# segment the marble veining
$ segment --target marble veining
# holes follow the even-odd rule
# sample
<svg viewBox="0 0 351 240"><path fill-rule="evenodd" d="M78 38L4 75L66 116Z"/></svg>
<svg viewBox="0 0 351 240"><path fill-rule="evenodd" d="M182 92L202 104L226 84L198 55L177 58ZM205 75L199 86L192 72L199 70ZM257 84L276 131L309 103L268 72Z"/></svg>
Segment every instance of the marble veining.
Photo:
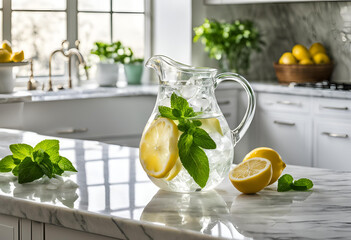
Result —
<svg viewBox="0 0 351 240"><path fill-rule="evenodd" d="M280 193L276 191L276 183L255 195L241 195L227 179L215 190L188 194L165 192L154 186L143 171L139 163L137 149L105 144L98 142L67 139L60 139L60 154L70 159L79 171L77 174L67 174L54 180L44 179L29 184L19 185L11 174L0 174L0 213L70 228L122 239L271 239L351 239L351 184L351 172L336 171L304 167L289 166L283 171L296 178L307 177L314 181L313 190L306 192L290 192ZM29 132L0 129L0 158L10 154L9 144L21 142L33 145L48 137Z"/></svg>
<svg viewBox="0 0 351 240"><path fill-rule="evenodd" d="M249 72L246 76L250 81L269 82L277 82L272 63L277 61L283 52L290 51L295 44L303 44L308 47L315 42L322 42L325 46L335 65L332 80L338 82L351 82L351 39L350 35L351 31L351 5L350 1L342 1L291 3L271 3L267 4L225 5L204 6L200 1L193 1L193 27L200 25L205 17L212 19L229 21L237 19L249 19L254 21L262 33L265 44L261 53L253 54L251 61L251 68ZM194 65L201 66L211 66L218 67L216 61L210 60L204 50L200 42L193 45L192 57Z"/></svg>

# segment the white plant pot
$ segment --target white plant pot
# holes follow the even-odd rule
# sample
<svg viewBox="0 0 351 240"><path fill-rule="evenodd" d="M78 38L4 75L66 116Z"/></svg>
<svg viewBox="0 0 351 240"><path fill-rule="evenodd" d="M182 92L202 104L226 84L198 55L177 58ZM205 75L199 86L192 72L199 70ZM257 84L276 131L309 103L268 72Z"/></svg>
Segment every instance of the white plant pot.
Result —
<svg viewBox="0 0 351 240"><path fill-rule="evenodd" d="M118 78L119 70L119 65L115 63L99 63L97 64L96 79L98 84L102 87L116 87L117 82Z"/></svg>
<svg viewBox="0 0 351 240"><path fill-rule="evenodd" d="M0 93L12 93L13 91L15 81L13 77L12 67L0 67Z"/></svg>

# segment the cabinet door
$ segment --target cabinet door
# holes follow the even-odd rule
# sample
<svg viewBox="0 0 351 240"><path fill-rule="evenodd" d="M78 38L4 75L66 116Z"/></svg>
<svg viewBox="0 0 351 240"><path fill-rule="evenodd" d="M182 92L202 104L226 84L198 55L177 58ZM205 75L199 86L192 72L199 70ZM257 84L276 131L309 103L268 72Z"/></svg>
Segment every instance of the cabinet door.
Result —
<svg viewBox="0 0 351 240"><path fill-rule="evenodd" d="M350 121L344 121L339 120L319 118L315 120L314 135L315 148L314 151L314 166L322 168L326 168L336 170L346 170L351 171L351 125Z"/></svg>
<svg viewBox="0 0 351 240"><path fill-rule="evenodd" d="M19 219L15 217L1 214L0 217L0 239L3 240L19 240Z"/></svg>
<svg viewBox="0 0 351 240"><path fill-rule="evenodd" d="M283 113L273 113L271 112L263 111L259 113L259 137L258 135L260 146L265 147L270 147L276 150L281 156L284 162L288 164L307 166L312 166L311 146L312 124L311 119L302 115Z"/></svg>
<svg viewBox="0 0 351 240"><path fill-rule="evenodd" d="M45 240L96 240L119 240L116 238L112 238L85 232L70 229L62 227L60 227L48 224L45 224Z"/></svg>

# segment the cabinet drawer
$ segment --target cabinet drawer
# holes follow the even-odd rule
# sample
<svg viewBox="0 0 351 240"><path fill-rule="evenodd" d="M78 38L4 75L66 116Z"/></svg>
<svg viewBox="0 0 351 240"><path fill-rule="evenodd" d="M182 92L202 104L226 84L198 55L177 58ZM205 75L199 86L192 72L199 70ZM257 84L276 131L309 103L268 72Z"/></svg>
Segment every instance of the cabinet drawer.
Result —
<svg viewBox="0 0 351 240"><path fill-rule="evenodd" d="M276 94L260 93L259 96L258 107L262 110L266 110L284 112L299 112L303 113L310 112L311 106L311 98L302 96L285 95L281 94Z"/></svg>
<svg viewBox="0 0 351 240"><path fill-rule="evenodd" d="M311 146L312 124L310 118L299 115L297 116L293 114L280 114L268 112L263 112L260 114L259 129L259 145L261 146L270 147L276 150L281 156L284 162L287 164L306 166L312 166Z"/></svg>
<svg viewBox="0 0 351 240"><path fill-rule="evenodd" d="M344 116L351 120L351 100L346 100L327 98L314 98L313 103L313 109L314 113L321 115L330 116Z"/></svg>
<svg viewBox="0 0 351 240"><path fill-rule="evenodd" d="M351 123L346 121L335 120L331 121L330 119L315 119L314 136L315 147L314 152L314 166L322 168L326 168L336 170L351 170Z"/></svg>
<svg viewBox="0 0 351 240"><path fill-rule="evenodd" d="M216 89L216 96L217 102L222 112L228 123L228 125L232 128L236 126L237 122L237 117L238 97L238 90L229 89L231 90Z"/></svg>

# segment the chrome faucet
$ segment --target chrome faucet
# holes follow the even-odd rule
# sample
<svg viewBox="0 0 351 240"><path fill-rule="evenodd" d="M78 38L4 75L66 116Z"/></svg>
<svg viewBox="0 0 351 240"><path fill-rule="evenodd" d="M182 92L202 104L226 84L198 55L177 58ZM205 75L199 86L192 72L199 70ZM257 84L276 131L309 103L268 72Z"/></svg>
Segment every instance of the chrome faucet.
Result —
<svg viewBox="0 0 351 240"><path fill-rule="evenodd" d="M72 79L71 75L72 71L72 56L77 56L79 63L80 64L84 66L85 71L87 78L88 78L87 66L83 56L82 55L79 50L79 47L80 41L76 39L75 44L76 48L74 48L68 49L69 43L66 39L61 44L62 47L52 52L49 59L49 79L48 83L49 87L48 86L48 91L53 91L52 76L52 60L53 56L57 53L62 53L62 55L68 58L68 88L72 88Z"/></svg>

